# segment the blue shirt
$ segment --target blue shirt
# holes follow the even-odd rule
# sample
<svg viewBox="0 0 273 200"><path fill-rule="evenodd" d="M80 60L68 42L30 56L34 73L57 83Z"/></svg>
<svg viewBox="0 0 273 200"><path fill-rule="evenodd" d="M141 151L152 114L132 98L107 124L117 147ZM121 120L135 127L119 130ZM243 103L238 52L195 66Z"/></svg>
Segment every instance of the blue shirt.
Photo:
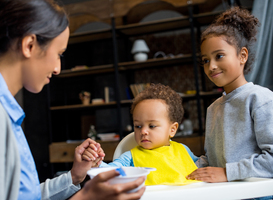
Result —
<svg viewBox="0 0 273 200"><path fill-rule="evenodd" d="M108 164L107 164L103 162L101 164L99 167L122 167L122 166L126 167L130 166L134 166L133 160L132 157L131 151L127 151L123 153L120 157L116 159L112 162ZM196 162L198 159L198 157L194 155L191 151L186 145L182 144L186 149L193 161Z"/></svg>
<svg viewBox="0 0 273 200"><path fill-rule="evenodd" d="M40 200L41 198L40 182L39 181L37 172L33 157L22 129L21 124L25 116L25 113L12 95L9 90L4 79L0 72L0 102L5 109L9 116L11 121L12 129L16 138L21 161L20 163L21 165L20 188L18 200Z"/></svg>

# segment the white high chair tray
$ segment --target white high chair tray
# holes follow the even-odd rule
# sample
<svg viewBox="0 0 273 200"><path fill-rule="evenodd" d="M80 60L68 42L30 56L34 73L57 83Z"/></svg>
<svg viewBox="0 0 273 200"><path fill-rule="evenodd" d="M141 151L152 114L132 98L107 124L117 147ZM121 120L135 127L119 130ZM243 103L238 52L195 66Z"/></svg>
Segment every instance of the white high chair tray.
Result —
<svg viewBox="0 0 273 200"><path fill-rule="evenodd" d="M183 199L188 200L201 200L199 199L208 200L226 200L243 199L273 195L273 179L259 178L250 178L242 181L238 181L219 183L207 183L203 182L190 184L185 186L170 186L164 185L150 186L146 186L146 191L140 200L152 200L150 199L159 200L179 200Z"/></svg>

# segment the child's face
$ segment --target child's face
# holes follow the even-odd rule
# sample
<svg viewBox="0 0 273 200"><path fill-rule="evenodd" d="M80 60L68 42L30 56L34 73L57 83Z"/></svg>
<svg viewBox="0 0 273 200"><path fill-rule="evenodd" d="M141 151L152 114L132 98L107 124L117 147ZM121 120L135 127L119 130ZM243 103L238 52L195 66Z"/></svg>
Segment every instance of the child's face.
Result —
<svg viewBox="0 0 273 200"><path fill-rule="evenodd" d="M133 112L133 117L135 137L136 142L141 146L146 149L153 149L158 147L165 146L169 145L169 139L175 135L179 123L172 123L169 118L166 104L163 100L155 99L147 99L149 100L144 100L137 104Z"/></svg>
<svg viewBox="0 0 273 200"><path fill-rule="evenodd" d="M201 46L201 51L202 61L204 65L204 71L210 80L214 83L219 87L224 87L225 92L228 93L246 83L245 77L243 72L245 63L247 60L247 49L243 47L241 51L238 56L235 47L229 44L221 37L210 37L203 42Z"/></svg>

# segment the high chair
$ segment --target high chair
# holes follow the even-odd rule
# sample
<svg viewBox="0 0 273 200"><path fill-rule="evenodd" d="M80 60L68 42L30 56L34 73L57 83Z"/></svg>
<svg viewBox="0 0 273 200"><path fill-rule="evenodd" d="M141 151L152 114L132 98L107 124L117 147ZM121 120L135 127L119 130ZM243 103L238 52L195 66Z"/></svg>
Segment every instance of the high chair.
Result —
<svg viewBox="0 0 273 200"><path fill-rule="evenodd" d="M129 134L122 139L119 143L116 148L113 156L113 160L115 160L117 158L123 153L127 151L129 151L136 146L137 146L137 142L135 140L134 136L134 132L133 132Z"/></svg>

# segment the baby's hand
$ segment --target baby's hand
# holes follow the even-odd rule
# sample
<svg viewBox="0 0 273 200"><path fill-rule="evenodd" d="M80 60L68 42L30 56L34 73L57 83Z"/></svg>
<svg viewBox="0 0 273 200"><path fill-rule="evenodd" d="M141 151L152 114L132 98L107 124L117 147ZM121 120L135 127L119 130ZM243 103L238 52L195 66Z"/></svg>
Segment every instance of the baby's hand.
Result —
<svg viewBox="0 0 273 200"><path fill-rule="evenodd" d="M98 149L98 151L97 152L99 156L99 160L97 162L98 167L99 166L103 160L105 156L105 154L103 150L100 146L99 144Z"/></svg>
<svg viewBox="0 0 273 200"><path fill-rule="evenodd" d="M90 162L93 162L92 167L98 167L101 163L104 158L105 155L103 149L101 148L99 143L95 144L91 144L88 148L86 148L82 155L82 159Z"/></svg>

